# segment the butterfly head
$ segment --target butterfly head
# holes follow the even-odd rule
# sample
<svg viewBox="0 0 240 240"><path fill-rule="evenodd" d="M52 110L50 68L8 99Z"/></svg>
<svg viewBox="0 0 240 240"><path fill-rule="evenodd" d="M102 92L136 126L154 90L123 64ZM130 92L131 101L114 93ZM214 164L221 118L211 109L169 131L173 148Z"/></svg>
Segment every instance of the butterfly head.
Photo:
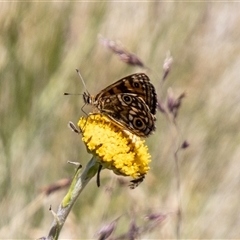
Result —
<svg viewBox="0 0 240 240"><path fill-rule="evenodd" d="M95 97L91 95L87 92L84 92L83 97L84 103L87 104L94 105L95 101Z"/></svg>

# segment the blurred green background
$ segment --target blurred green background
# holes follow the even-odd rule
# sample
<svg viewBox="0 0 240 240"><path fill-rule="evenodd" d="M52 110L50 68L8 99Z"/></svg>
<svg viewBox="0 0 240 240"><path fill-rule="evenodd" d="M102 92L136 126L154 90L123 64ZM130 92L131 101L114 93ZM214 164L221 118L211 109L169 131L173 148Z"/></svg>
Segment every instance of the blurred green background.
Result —
<svg viewBox="0 0 240 240"><path fill-rule="evenodd" d="M71 131L67 126L68 121L76 122L84 114L81 110L83 103L82 96L63 96L63 92L83 93L84 88L74 69L79 68L90 93L95 94L103 88L126 75L144 70L126 65L100 43L98 39L99 34L109 39L119 40L128 50L137 54L156 74L149 73L151 80L164 99L170 86L176 96L185 91L188 95L184 100L177 119L179 134L172 132L172 125L163 114L157 113L157 132L146 140L152 157L151 168L144 182L134 190L119 186L114 175L108 171L103 171L101 179L101 187L97 188L95 180L91 181L78 200L62 229L61 238L76 239L85 239L94 238L101 225L121 215L115 235L126 232L133 215L141 224L145 215L151 213L159 213L166 214L167 218L158 228L140 237L147 239L168 238L176 238L176 211L178 207L174 158L176 142L180 137L189 141L190 147L179 152L182 212L181 238L240 238L240 135L238 131L240 115L240 27L240 5L236 3L204 3L136 2L72 3L40 2L38 3L0 3L0 195L0 238L36 238L47 235L53 218L48 209L51 204L55 212L67 189L62 190L49 196L42 196L40 189L60 179L73 176L74 168L67 161L80 161L84 166L90 158L79 136ZM169 75L161 90L158 88L162 74L162 66L168 49L173 57L173 64Z"/></svg>

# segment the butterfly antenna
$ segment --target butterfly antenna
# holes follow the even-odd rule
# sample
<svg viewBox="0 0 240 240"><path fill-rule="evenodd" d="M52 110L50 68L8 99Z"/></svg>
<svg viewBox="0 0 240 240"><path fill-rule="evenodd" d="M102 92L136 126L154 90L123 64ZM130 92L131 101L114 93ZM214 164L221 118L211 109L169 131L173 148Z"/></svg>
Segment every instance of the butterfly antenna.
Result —
<svg viewBox="0 0 240 240"><path fill-rule="evenodd" d="M77 68L76 70L82 82L85 89L85 93L86 92L90 95L87 89L86 85L80 72Z"/></svg>
<svg viewBox="0 0 240 240"><path fill-rule="evenodd" d="M64 92L64 95L84 95L79 93L74 93Z"/></svg>

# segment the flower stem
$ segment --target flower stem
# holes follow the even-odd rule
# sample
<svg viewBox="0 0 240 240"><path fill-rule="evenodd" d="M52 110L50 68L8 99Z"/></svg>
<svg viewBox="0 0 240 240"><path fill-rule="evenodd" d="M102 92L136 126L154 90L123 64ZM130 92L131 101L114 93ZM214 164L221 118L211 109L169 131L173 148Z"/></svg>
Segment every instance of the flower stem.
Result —
<svg viewBox="0 0 240 240"><path fill-rule="evenodd" d="M86 167L82 173L81 171L81 167L79 166L76 171L73 179L67 194L66 194L61 203L56 214L52 214L54 215L54 220L51 227L48 235L47 240L57 240L59 236L61 230L67 218L67 217L71 210L75 202L82 191L87 184L95 175L98 171L99 165L93 156L91 160L88 163Z"/></svg>

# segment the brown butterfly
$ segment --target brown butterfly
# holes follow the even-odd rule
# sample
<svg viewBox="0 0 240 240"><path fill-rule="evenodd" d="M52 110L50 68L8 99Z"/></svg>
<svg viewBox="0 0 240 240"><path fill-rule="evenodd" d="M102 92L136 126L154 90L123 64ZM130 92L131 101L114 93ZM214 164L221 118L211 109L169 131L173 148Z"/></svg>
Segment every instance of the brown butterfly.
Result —
<svg viewBox="0 0 240 240"><path fill-rule="evenodd" d="M101 91L95 96L90 95L87 91L83 93L83 98L85 103L94 106L97 110L99 112L107 116L114 121L114 122L128 130L132 133L138 136L143 137L148 137L155 129L157 98L156 92L154 87L151 83L147 75L143 73L136 73L125 77L110 85Z"/></svg>

